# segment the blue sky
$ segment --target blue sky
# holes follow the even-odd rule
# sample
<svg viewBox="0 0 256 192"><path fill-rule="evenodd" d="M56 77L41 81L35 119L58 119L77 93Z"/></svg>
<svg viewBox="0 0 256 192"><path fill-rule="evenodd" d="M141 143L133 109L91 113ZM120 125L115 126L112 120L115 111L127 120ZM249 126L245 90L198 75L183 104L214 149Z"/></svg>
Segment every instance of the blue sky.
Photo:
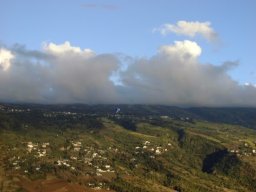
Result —
<svg viewBox="0 0 256 192"><path fill-rule="evenodd" d="M133 56L145 56L149 57L153 55L158 47L164 44L172 43L175 40L185 38L180 36L171 35L163 37L157 33L152 33L152 29L166 23L175 23L180 20L195 21L210 21L213 27L219 35L221 40L221 45L217 48L203 42L199 42L203 49L201 60L215 64L219 64L227 60L240 60L240 66L230 73L236 79L242 82L249 82L256 83L256 71L254 57L254 53L256 49L256 27L255 22L256 14L255 10L256 6L256 1L252 0L217 0L213 1L209 0L148 0L130 1L126 0L107 1L103 1L53 0L36 1L32 0L0 0L0 20L1 24L0 41L8 45L16 43L24 44L29 48L39 49L42 42L47 41L52 42L61 43L67 40L73 44L85 48L90 48L100 53L107 52L121 52ZM90 7L91 4L96 5Z"/></svg>
<svg viewBox="0 0 256 192"><path fill-rule="evenodd" d="M254 57L256 48L256 27L255 23L256 13L256 0L217 0L213 1L209 0L141 0L135 1L129 0L111 0L107 1L99 0L90 1L82 0L46 0L42 1L26 0L0 0L0 21L1 25L0 36L0 43L6 47L10 47L17 43L26 46L27 49L34 50L41 50L43 42L61 44L68 40L74 46L91 49L98 54L103 53L120 53L137 58L149 58L156 54L157 50L163 45L173 44L176 41L191 40L197 42L202 49L202 53L199 58L201 63L219 65L226 61L239 61L239 65L228 72L232 78L242 84L248 82L252 84L256 84L256 74L255 61ZM175 25L180 20L191 22L197 21L200 22L210 22L211 26L218 35L218 43L213 43L207 42L204 38L197 36L194 38L173 33L164 36L157 32L153 32L153 29L167 23Z"/></svg>

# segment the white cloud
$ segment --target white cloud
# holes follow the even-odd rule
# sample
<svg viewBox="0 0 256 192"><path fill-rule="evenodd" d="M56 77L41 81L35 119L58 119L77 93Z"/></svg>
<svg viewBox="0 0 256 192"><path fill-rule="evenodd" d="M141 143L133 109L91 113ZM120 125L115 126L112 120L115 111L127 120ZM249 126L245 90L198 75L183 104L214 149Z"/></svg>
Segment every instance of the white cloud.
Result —
<svg viewBox="0 0 256 192"><path fill-rule="evenodd" d="M113 103L119 101L116 95L115 87L109 78L113 71L118 70L118 60L114 55L108 54L99 54L97 55L91 51L83 50L79 47L72 46L68 41L63 44L58 45L53 43L45 44L42 51L34 51L26 50L24 46L15 46L12 50L15 54L16 58L8 72L3 71L0 76L0 101L7 101L30 102L51 103L106 103L108 102Z"/></svg>
<svg viewBox="0 0 256 192"><path fill-rule="evenodd" d="M188 36L191 37L195 37L196 35L200 35L210 41L213 41L217 39L217 34L211 26L211 23L209 22L200 22L196 21L194 22L182 21L178 21L176 25L170 24L165 24L163 25L159 28L154 29L153 31L159 31L162 35L166 35L170 33L174 33L180 35Z"/></svg>
<svg viewBox="0 0 256 192"><path fill-rule="evenodd" d="M161 46L156 54L149 58L134 58L126 56L122 57L112 54L98 54L85 51L79 47L72 46L70 43L58 44L50 43L45 45L42 51L26 50L24 46L14 46L11 50L1 49L1 58L6 58L10 62L11 56L7 57L5 53L10 53L15 57L7 71L0 70L0 101L32 102L47 103L87 103L91 104L108 103L119 103L162 104L172 105L195 106L256 106L256 90L255 86L244 86L233 80L228 73L231 68L237 66L239 62L226 62L219 66L208 64L201 64L199 58L202 52L202 50L198 44L192 41L184 40L186 41L177 41L170 45ZM125 67L121 64L125 62Z"/></svg>
<svg viewBox="0 0 256 192"><path fill-rule="evenodd" d="M171 45L160 47L158 54L148 59L136 59L133 64L129 66L128 70L121 75L124 86L123 92L127 92L124 96L127 100L133 103L164 104L170 105L201 106L256 106L256 89L250 86L246 89L231 78L228 74L229 69L238 65L238 63L229 61L224 63L220 66L216 66L209 64L203 64L199 62L198 58L201 52L201 48L194 42L188 41L180 41Z"/></svg>
<svg viewBox="0 0 256 192"><path fill-rule="evenodd" d="M11 65L11 61L14 57L14 55L8 50L3 48L1 49L0 50L0 69L4 70L2 71L7 71Z"/></svg>
<svg viewBox="0 0 256 192"><path fill-rule="evenodd" d="M70 42L69 41L65 41L63 44L59 44L59 45L52 43L44 43L43 46L44 51L45 51L51 54L56 55L63 55L69 53L80 54L85 56L90 57L94 55L94 53L91 49L87 49L81 50L81 48L79 47L71 46Z"/></svg>
<svg viewBox="0 0 256 192"><path fill-rule="evenodd" d="M192 59L193 60L198 58L201 54L202 50L200 46L195 42L187 40L183 41L175 41L174 45L169 45L161 46L159 51L160 53L168 55L172 57L178 57L183 60L187 60L187 61Z"/></svg>

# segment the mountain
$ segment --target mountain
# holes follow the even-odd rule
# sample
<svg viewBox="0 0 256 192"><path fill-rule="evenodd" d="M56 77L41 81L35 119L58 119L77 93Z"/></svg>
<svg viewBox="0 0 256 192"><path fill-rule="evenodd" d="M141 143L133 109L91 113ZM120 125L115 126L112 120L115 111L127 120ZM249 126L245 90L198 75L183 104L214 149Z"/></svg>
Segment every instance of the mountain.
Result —
<svg viewBox="0 0 256 192"><path fill-rule="evenodd" d="M184 108L165 106L138 105L48 105L12 104L0 104L0 191L24 191L33 192L42 191L46 192L69 191L93 191L142 192L205 191L209 192L220 191L240 191L244 192L255 191L256 187L256 142L255 119L256 109L252 108Z"/></svg>

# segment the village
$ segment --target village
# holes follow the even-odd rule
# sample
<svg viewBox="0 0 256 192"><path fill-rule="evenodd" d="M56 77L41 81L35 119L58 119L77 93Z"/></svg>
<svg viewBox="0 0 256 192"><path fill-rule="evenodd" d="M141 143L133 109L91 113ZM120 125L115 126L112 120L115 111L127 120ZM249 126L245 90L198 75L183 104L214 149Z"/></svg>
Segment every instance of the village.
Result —
<svg viewBox="0 0 256 192"><path fill-rule="evenodd" d="M58 172L62 170L67 171L75 175L83 175L95 178L95 179L87 181L86 186L95 190L99 190L104 189L108 190L109 188L107 180L116 177L117 172L115 164L112 160L116 157L122 155L122 150L116 146L109 146L105 148L98 148L94 146L84 145L81 140L71 140L69 145L57 147L58 146L52 146L52 142L45 142L37 143L30 141L20 143L20 148L14 148L11 150L15 151L19 150L24 151L23 155L10 157L8 160L11 171L29 176L46 174L54 170ZM139 145L134 146L133 151L133 158L130 159L130 163L133 164L135 169L140 163L140 159L148 154L148 158L153 160L167 153L171 152L174 147L171 142L159 145L152 144L150 141L145 140ZM247 143L244 143L242 149L231 149L230 152L235 154L240 157L245 156L256 156L256 150L251 148ZM109 178L107 179L101 179L103 178Z"/></svg>
<svg viewBox="0 0 256 192"><path fill-rule="evenodd" d="M247 157L251 156L255 156L256 158L256 141L254 142L254 146L250 145L249 143L242 140L239 140L240 144L241 145L239 145L235 148L229 149L229 152L235 154L239 157L247 156Z"/></svg>
<svg viewBox="0 0 256 192"><path fill-rule="evenodd" d="M30 141L20 143L20 148L16 147L12 149L13 152L18 151L23 151L23 153L19 156L14 155L8 159L10 171L22 174L29 176L46 174L47 172L64 170L74 174L75 175L79 175L79 174L96 178L94 181L88 181L87 186L94 189L108 188L108 184L100 178L116 178L116 168L113 160L114 158L123 154L122 150L116 146L109 146L105 148L97 148L93 146L84 145L82 141L78 140L71 140L69 145L57 147L58 146L52 146L52 142L47 142L37 143ZM171 151L173 147L171 143L166 143L165 146L161 145L154 145L149 141L144 141L139 145L134 147L134 157L130 159L130 163L133 163L135 168L137 167L139 163L140 155L148 155L150 159L154 159L166 153Z"/></svg>
<svg viewBox="0 0 256 192"><path fill-rule="evenodd" d="M58 171L65 170L75 175L79 175L79 174L96 178L94 181L88 181L87 186L96 190L99 189L108 189L108 184L100 178L115 178L117 170L113 159L123 154L122 149L116 146L106 146L106 148L100 148L93 146L85 145L82 140L71 140L68 145L59 146L55 146L50 142L45 142L37 143L30 141L23 142L18 145L22 148L14 148L11 150L15 151L19 150L25 152L20 156L13 156L8 159L9 165L12 171L30 176L34 174L44 174L52 170ZM140 163L140 159L148 154L148 158L153 160L166 153L170 153L174 147L171 142L159 145L153 144L150 141L146 140L139 145L135 145L131 153L134 156L130 159L130 163L134 165L135 169ZM243 147L240 146L239 149L230 149L229 152L241 157L246 156L256 156L256 150L251 148L248 143L243 143Z"/></svg>

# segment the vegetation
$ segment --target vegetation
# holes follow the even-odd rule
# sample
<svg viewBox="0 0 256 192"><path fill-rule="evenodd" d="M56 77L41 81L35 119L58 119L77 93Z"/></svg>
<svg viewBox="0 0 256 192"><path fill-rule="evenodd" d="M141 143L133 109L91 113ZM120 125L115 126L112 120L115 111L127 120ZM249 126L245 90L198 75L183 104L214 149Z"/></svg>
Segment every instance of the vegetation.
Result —
<svg viewBox="0 0 256 192"><path fill-rule="evenodd" d="M189 192L200 191L204 192L225 191L240 191L244 192L255 191L256 187L256 131L236 124L224 124L223 121L218 122L215 118L211 121L198 117L199 112L191 114L191 109L181 109L176 107L132 105L119 105L120 113L115 114L116 106L106 105L89 106L79 105L61 106L27 105L6 105L0 105L0 191L47 191L51 192L61 189L65 191L86 191L151 192L167 192L180 191ZM219 109L211 109L217 113ZM243 109L243 114L248 113ZM241 119L246 119L241 115ZM250 113L254 110L250 109Z"/></svg>

